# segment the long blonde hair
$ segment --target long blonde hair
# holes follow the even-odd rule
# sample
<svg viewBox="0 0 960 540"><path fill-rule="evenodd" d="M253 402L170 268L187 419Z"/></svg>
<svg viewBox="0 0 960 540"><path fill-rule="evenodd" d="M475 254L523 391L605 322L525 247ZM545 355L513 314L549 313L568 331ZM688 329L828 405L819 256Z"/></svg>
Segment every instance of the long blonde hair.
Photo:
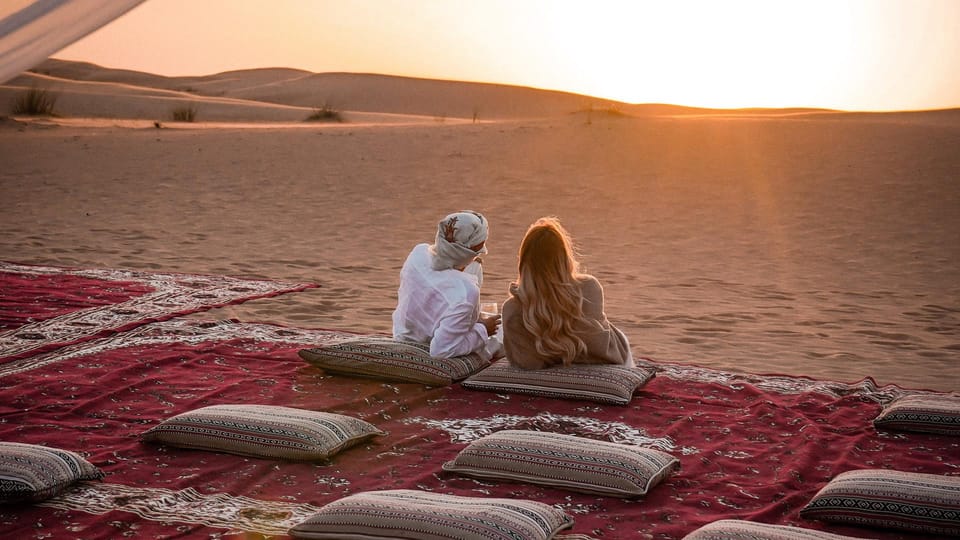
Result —
<svg viewBox="0 0 960 540"><path fill-rule="evenodd" d="M543 356L561 359L564 365L569 365L576 358L586 352L586 345L573 331L576 322L583 320L582 293L578 279L580 275L571 237L555 217L544 217L539 219L528 228L519 250L518 279L515 293L520 303L523 325L534 336L536 351Z"/></svg>

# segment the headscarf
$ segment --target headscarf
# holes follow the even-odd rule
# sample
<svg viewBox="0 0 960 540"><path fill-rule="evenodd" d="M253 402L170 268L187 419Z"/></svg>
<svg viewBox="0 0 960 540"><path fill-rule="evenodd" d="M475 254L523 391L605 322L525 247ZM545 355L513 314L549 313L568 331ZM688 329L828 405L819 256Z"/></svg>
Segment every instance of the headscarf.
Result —
<svg viewBox="0 0 960 540"><path fill-rule="evenodd" d="M470 248L486 241L488 234L488 222L481 214L471 211L461 211L447 216L439 222L435 243L430 246L430 251L433 256L432 265L433 270L442 270L465 266L471 263L478 256L488 252L485 246L476 252Z"/></svg>

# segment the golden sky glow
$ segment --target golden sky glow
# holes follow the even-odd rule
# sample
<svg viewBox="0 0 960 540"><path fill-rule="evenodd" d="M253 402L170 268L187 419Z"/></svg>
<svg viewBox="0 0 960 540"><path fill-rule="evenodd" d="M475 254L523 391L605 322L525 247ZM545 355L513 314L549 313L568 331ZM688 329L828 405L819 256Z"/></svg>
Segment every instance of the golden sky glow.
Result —
<svg viewBox="0 0 960 540"><path fill-rule="evenodd" d="M266 67L293 67L315 72L359 72L512 84L568 91L633 103L667 103L712 107L821 107L850 110L891 110L960 107L960 0L431 0L148 0L140 7L53 56L167 75L205 75L229 70Z"/></svg>

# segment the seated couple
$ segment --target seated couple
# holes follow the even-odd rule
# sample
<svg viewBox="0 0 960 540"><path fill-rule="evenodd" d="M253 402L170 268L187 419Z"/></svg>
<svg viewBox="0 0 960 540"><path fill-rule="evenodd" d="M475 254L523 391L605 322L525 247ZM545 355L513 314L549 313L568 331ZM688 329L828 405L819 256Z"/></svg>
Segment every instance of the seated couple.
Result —
<svg viewBox="0 0 960 540"><path fill-rule="evenodd" d="M502 306L503 343L495 337L501 322L501 315L483 316L478 309L483 275L480 256L488 252L485 246L489 230L487 220L478 212L464 211L448 215L439 222L434 244L418 244L410 253L401 270L397 307L393 314L394 339L428 344L433 357L451 357L476 353L489 360L505 355L512 365L525 369L537 369L563 364L607 364L634 365L628 338L606 319L602 286L595 277L579 272L570 236L556 218L541 218L530 226L520 246L517 281L510 286L510 296Z"/></svg>

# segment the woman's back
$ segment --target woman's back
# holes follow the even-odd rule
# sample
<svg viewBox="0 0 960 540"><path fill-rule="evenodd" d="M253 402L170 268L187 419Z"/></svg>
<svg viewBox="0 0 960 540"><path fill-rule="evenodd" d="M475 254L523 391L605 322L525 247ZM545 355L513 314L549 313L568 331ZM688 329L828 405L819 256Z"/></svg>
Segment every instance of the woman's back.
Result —
<svg viewBox="0 0 960 540"><path fill-rule="evenodd" d="M628 339L608 321L604 312L603 301L603 288L597 279L590 275L581 274L576 278L582 298L581 304L583 316L578 320L572 321L571 332L584 343L585 350L573 358L570 363L585 364L624 364L632 361ZM524 369L538 369L565 363L559 355L540 352L537 346L537 338L524 323L524 307L521 300L515 293L504 304L502 309L504 342L504 350L511 364Z"/></svg>

